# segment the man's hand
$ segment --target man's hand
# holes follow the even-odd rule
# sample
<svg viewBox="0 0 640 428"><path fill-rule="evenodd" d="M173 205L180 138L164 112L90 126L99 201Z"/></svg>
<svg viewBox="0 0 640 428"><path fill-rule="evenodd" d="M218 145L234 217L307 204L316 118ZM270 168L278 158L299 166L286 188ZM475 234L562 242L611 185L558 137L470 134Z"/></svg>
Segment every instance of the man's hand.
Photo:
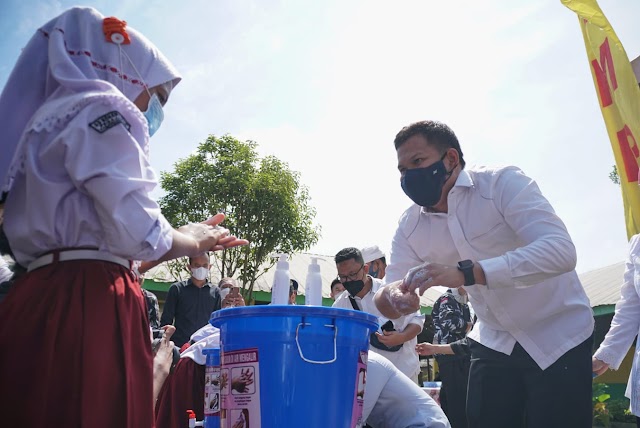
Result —
<svg viewBox="0 0 640 428"><path fill-rule="evenodd" d="M420 296L429 288L435 286L441 286L449 288L457 288L464 285L465 280L462 272L455 266L451 266L434 263L426 263L410 270L405 277L402 287L409 292L419 289Z"/></svg>
<svg viewBox="0 0 640 428"><path fill-rule="evenodd" d="M407 341L406 335L397 331L383 331L383 334L376 332L376 336L377 336L380 342L389 347L400 345Z"/></svg>
<svg viewBox="0 0 640 428"><path fill-rule="evenodd" d="M437 353L436 346L428 342L424 342L416 345L416 350L418 354L424 356L428 356L433 355Z"/></svg>
<svg viewBox="0 0 640 428"><path fill-rule="evenodd" d="M420 297L414 292L408 292L402 288L402 281L396 281L379 289L374 296L374 303L379 312L386 318L392 320L398 319L402 316L415 312L420 309Z"/></svg>
<svg viewBox="0 0 640 428"><path fill-rule="evenodd" d="M432 344L428 342L424 342L416 345L416 350L419 355L427 356L436 355L454 355L453 349L452 349L451 345L447 344Z"/></svg>
<svg viewBox="0 0 640 428"><path fill-rule="evenodd" d="M592 372L597 376L599 376L606 372L609 368L609 364L606 363L594 357L593 359L592 357Z"/></svg>

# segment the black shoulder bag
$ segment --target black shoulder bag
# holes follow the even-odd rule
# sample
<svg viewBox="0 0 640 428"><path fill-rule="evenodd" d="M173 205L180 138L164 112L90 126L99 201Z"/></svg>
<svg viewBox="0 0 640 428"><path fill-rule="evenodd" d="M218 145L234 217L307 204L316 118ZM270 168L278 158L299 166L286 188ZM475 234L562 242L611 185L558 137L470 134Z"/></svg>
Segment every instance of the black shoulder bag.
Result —
<svg viewBox="0 0 640 428"><path fill-rule="evenodd" d="M370 344L375 348L386 351L391 352L396 352L400 350L403 346L403 344L393 346L389 347L381 342L378 338L375 331L370 336ZM384 325L380 326L382 331L395 331L392 321L387 321ZM354 310L362 311L358 306L356 300L351 296L348 297Z"/></svg>

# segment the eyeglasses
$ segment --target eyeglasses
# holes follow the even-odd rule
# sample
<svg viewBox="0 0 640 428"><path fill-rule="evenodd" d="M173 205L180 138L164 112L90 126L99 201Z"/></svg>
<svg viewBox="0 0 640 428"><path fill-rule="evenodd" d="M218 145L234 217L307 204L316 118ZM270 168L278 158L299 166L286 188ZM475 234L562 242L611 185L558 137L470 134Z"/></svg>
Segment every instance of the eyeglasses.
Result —
<svg viewBox="0 0 640 428"><path fill-rule="evenodd" d="M358 270L348 275L338 275L337 277L339 281L344 283L344 282L356 280L356 275L363 269L364 265L364 263Z"/></svg>

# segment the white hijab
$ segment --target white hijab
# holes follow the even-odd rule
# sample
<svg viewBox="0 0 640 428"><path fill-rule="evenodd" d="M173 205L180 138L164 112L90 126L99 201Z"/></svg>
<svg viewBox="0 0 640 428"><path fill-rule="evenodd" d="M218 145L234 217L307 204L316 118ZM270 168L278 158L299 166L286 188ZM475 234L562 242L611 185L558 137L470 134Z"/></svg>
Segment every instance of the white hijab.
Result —
<svg viewBox="0 0 640 428"><path fill-rule="evenodd" d="M69 112L62 112L57 108L62 98L104 95L126 97L128 103L134 101L145 89L169 82L173 88L181 79L174 67L152 43L134 29L126 27L131 43L119 45L107 41L103 29L104 16L94 9L86 7L74 7L64 12L39 29L23 50L0 96L0 154L0 193L9 191L14 177L20 168L21 142L25 133L31 131L49 130ZM145 121L141 112L138 119Z"/></svg>
<svg viewBox="0 0 640 428"><path fill-rule="evenodd" d="M201 365L206 365L206 357L203 353L204 349L215 348L220 348L220 330L217 328L207 324L192 335L191 339L194 343L181 354L181 358L189 358Z"/></svg>

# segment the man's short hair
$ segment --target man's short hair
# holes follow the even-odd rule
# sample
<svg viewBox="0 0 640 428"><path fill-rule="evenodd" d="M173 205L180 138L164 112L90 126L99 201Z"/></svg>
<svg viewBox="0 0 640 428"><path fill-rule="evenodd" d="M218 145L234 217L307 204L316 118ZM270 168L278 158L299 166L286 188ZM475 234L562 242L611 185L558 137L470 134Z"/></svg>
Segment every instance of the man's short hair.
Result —
<svg viewBox="0 0 640 428"><path fill-rule="evenodd" d="M293 279L290 279L290 288L289 293L290 295L296 293L297 295L297 292L299 285L297 281Z"/></svg>
<svg viewBox="0 0 640 428"><path fill-rule="evenodd" d="M449 148L453 148L458 152L461 166L464 169L465 163L458 139L452 129L445 124L437 121L428 120L424 121L416 122L402 128L395 138L394 143L396 150L409 139L416 135L420 135L425 138L428 144L432 145L438 150L443 153Z"/></svg>
<svg viewBox="0 0 640 428"><path fill-rule="evenodd" d="M342 284L342 282L337 278L335 278L331 283L330 289L332 293L334 289L334 286L338 284Z"/></svg>
<svg viewBox="0 0 640 428"><path fill-rule="evenodd" d="M192 259L198 257L206 256L207 257L207 261L210 262L210 259L208 251L197 256L192 258L193 257L188 257L188 264L191 265L192 263Z"/></svg>
<svg viewBox="0 0 640 428"><path fill-rule="evenodd" d="M358 263L364 265L364 260L361 252L358 248L352 247L348 247L341 250L335 255L334 259L336 264L352 259Z"/></svg>

